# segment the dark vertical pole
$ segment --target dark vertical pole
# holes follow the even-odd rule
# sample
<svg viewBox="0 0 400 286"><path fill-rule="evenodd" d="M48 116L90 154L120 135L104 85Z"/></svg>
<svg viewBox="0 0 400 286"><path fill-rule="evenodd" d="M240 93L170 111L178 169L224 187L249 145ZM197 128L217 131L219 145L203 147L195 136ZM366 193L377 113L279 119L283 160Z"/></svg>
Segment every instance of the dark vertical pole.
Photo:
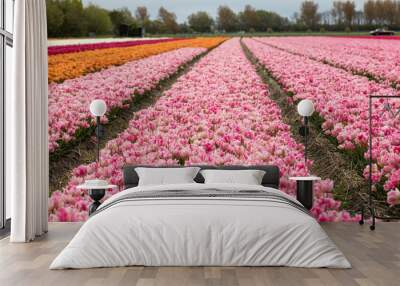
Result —
<svg viewBox="0 0 400 286"><path fill-rule="evenodd" d="M307 158L308 154L307 155L308 151L308 118L306 115L304 118L305 131L304 135L305 141L305 165L307 173L308 176Z"/></svg>
<svg viewBox="0 0 400 286"><path fill-rule="evenodd" d="M369 99L369 209L371 214L372 220L372 225L370 225L370 230L375 230L375 212L372 200L372 96L370 96Z"/></svg>
<svg viewBox="0 0 400 286"><path fill-rule="evenodd" d="M369 207L373 206L372 205L372 98L370 95L369 100Z"/></svg>
<svg viewBox="0 0 400 286"><path fill-rule="evenodd" d="M100 163L100 145L99 147L100 143L100 118L98 115L96 118L96 129L97 145L97 162Z"/></svg>

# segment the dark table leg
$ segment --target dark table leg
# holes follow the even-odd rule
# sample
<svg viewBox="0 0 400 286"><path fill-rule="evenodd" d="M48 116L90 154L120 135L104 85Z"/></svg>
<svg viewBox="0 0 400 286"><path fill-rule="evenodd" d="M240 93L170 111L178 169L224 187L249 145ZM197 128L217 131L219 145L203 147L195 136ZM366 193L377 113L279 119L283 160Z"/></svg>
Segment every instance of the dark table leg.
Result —
<svg viewBox="0 0 400 286"><path fill-rule="evenodd" d="M97 209L101 204L100 200L105 196L106 189L94 189L93 190L89 190L89 196L95 201L90 205L89 210L89 215L90 215L96 211Z"/></svg>
<svg viewBox="0 0 400 286"><path fill-rule="evenodd" d="M313 181L309 180L305 180L307 181L297 181L297 200L303 204L306 209L310 210L313 206Z"/></svg>

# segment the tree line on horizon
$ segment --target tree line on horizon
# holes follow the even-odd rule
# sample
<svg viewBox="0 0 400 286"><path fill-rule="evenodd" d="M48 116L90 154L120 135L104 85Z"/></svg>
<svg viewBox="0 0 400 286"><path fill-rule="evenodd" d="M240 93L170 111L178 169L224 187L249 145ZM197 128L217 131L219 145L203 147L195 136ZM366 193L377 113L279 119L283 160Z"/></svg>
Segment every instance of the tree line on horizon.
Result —
<svg viewBox="0 0 400 286"><path fill-rule="evenodd" d="M299 11L290 18L284 17L275 12L255 8L247 4L242 11L236 13L227 5L219 6L215 19L206 12L202 11L195 12L188 16L187 21L178 24L176 14L160 6L156 19L152 19L146 7L142 6L137 7L134 14L127 8L108 10L91 3L86 6L83 5L82 0L46 0L47 7L48 37L103 35L131 36L141 28L150 34L207 33L261 32L304 31L360 31L383 27L390 29L400 29L400 0L365 0L363 10L357 10L354 1L350 0L344 1L334 1L331 10L321 12L317 3L311 0L302 1Z"/></svg>

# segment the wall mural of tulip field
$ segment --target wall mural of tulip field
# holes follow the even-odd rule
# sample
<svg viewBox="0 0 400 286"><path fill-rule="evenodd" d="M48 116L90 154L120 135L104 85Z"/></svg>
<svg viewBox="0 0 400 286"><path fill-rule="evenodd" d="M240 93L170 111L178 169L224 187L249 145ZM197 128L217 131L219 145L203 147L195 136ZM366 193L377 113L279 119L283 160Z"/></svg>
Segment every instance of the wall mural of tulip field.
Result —
<svg viewBox="0 0 400 286"><path fill-rule="evenodd" d="M271 88L249 57L254 57L273 81L284 91L285 101L290 106L305 98L313 100L317 113L312 120L315 127L346 160L351 160L360 165L359 176L365 182L367 173L368 99L369 94L383 94L400 95L400 61L400 41L331 37L301 37L235 38L212 37L206 38L123 41L49 47L49 156L63 160L60 150L67 154L76 140L90 140L95 123L89 111L89 104L94 99L104 99L109 111L102 120L107 126L110 115L130 108L136 97L144 97L160 87L164 81L181 72L152 104L134 112L127 122L127 127L105 143L100 154L100 164L92 160L71 166L63 186L52 192L49 199L49 221L85 221L88 217L88 210L91 200L86 192L75 188L87 179L101 178L119 186L116 190L109 190L106 197L123 189L122 168L125 164L174 165L212 164L219 165L244 165L277 164L281 171L281 191L295 195L295 183L288 177L306 175L303 143L294 135L297 131L284 120L281 108L273 98ZM396 189L400 182L400 146L399 117L384 112L388 105L377 101L374 108L378 115L373 118L374 139L373 146L373 181L383 205L395 210L400 203L400 192ZM311 159L307 167L324 178L314 188L315 198L312 213L320 221L358 221L357 209L343 209L347 202L336 194L335 181L317 172ZM394 111L400 107L400 101L388 103Z"/></svg>

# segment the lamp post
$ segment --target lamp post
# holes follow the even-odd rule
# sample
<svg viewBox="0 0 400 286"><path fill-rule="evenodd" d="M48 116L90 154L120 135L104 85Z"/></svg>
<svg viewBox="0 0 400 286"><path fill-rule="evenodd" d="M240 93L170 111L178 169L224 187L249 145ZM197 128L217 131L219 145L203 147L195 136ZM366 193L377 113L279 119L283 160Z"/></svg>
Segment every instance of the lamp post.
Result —
<svg viewBox="0 0 400 286"><path fill-rule="evenodd" d="M300 116L304 117L304 125L300 127L299 132L303 137L304 135L305 149L305 165L307 169L307 167L308 137L309 134L308 119L314 112L314 105L312 101L308 99L305 99L300 101L297 107L297 110Z"/></svg>
<svg viewBox="0 0 400 286"><path fill-rule="evenodd" d="M105 101L100 99L96 99L91 102L90 106L90 110L92 114L92 115L96 117L96 128L95 133L96 131L97 145L97 161L99 164L100 160L100 139L104 134L104 130L102 126L101 127L100 117L104 115L106 113L107 107Z"/></svg>
<svg viewBox="0 0 400 286"><path fill-rule="evenodd" d="M89 215L93 214L101 204L100 200L104 197L107 189L116 187L117 186L109 185L107 181L96 179L86 180L83 185L78 186L78 189L84 189L88 190L88 195L93 199L93 203L89 206ZM107 107L105 101L100 99L96 99L91 102L90 107L90 111L92 115L96 117L96 128L95 133L96 131L97 145L97 160L98 166L100 163L100 139L104 134L104 130L101 125L100 118L106 113Z"/></svg>
<svg viewBox="0 0 400 286"><path fill-rule="evenodd" d="M311 210L313 206L313 196L314 198L313 190L313 182L316 181L321 180L321 178L314 176L309 176L308 171L307 165L308 141L309 130L308 123L309 118L314 112L314 106L312 101L308 99L305 99L300 101L297 107L297 110L300 116L304 117L303 124L299 129L299 133L304 137L305 153L304 151L305 159L305 166L307 173L307 175L303 177L290 177L289 179L297 182L296 198L302 205L309 210Z"/></svg>

